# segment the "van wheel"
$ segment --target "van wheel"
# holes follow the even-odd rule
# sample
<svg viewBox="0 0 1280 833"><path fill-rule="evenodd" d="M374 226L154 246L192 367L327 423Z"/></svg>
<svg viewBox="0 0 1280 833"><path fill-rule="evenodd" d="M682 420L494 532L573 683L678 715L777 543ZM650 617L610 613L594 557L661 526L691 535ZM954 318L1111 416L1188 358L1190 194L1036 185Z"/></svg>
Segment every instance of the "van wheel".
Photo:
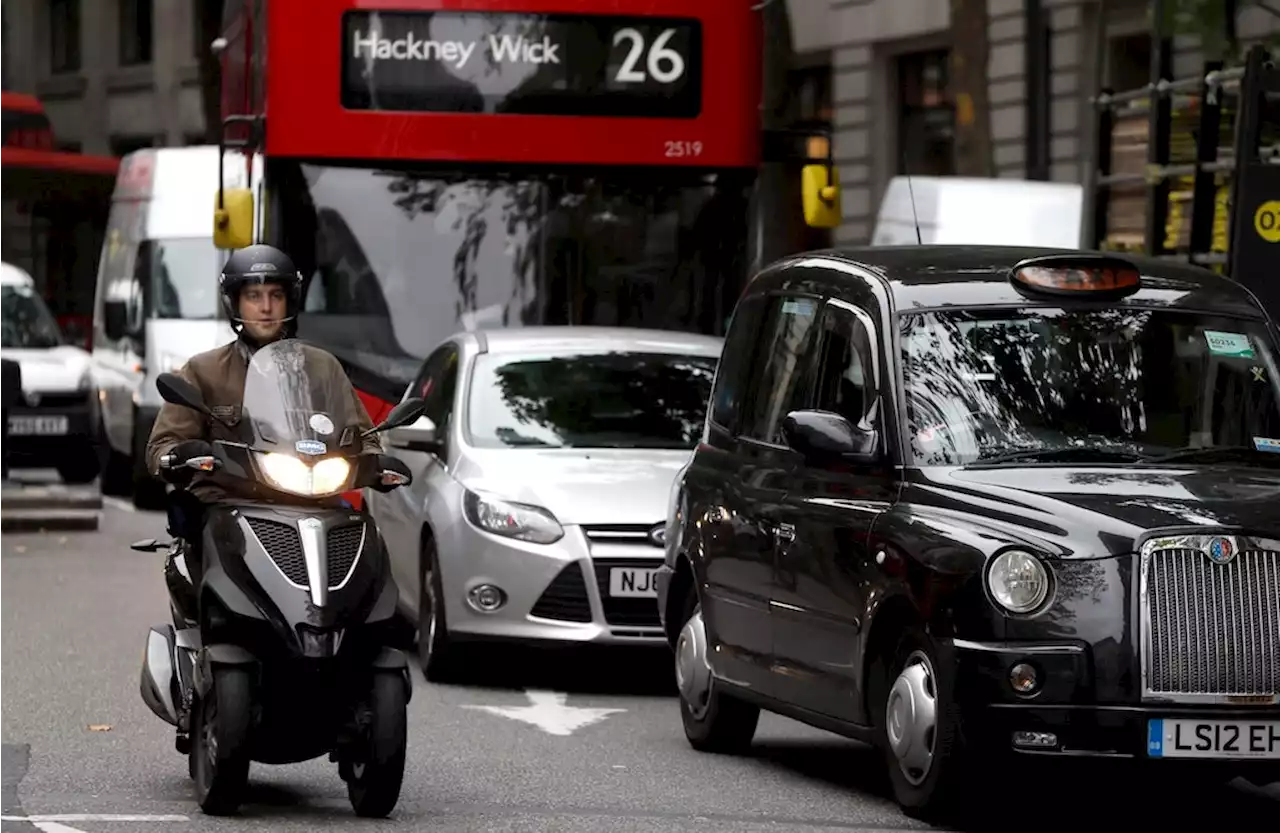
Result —
<svg viewBox="0 0 1280 833"><path fill-rule="evenodd" d="M99 424L97 450L99 467L102 474L101 487L104 494L120 497L128 497L132 492L132 461L126 456L114 450L111 446L104 427Z"/></svg>
<svg viewBox="0 0 1280 833"><path fill-rule="evenodd" d="M695 592L691 590L686 599L682 627L675 646L675 666L681 716L686 736L691 746L699 751L721 753L738 753L746 751L750 746L757 728L760 711L758 707L735 698L718 689L708 661L706 628Z"/></svg>
<svg viewBox="0 0 1280 833"><path fill-rule="evenodd" d="M932 640L919 627L913 627L878 661L871 692L876 708L874 715L876 741L883 754L894 796L905 814L916 819L940 823L952 819L971 795L966 789L972 785L971 774L983 771L976 756L966 745L959 729L959 713L953 697L954 678L950 668L939 662Z"/></svg>

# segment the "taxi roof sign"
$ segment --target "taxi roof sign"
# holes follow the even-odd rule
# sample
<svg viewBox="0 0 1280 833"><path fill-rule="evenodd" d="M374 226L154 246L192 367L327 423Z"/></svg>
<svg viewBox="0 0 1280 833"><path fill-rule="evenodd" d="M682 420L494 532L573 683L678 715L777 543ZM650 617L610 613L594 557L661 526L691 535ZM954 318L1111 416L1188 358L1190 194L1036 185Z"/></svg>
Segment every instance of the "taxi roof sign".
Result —
<svg viewBox="0 0 1280 833"><path fill-rule="evenodd" d="M1126 296L1138 290L1141 285L1141 273L1130 261L1114 256L1082 252L1078 254L1042 256L1022 261L1011 269L1010 279L1015 288L1028 293L1098 299L1114 299Z"/></svg>

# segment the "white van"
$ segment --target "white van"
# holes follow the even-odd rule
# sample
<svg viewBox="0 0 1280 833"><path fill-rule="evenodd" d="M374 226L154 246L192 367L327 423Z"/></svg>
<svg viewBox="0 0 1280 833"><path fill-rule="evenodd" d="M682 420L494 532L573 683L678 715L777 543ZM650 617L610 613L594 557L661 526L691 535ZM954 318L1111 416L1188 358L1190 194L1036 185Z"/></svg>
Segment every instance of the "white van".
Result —
<svg viewBox="0 0 1280 833"><path fill-rule="evenodd" d="M23 468L56 468L66 483L89 483L98 475L98 460L93 445L96 413L89 353L77 346L67 343L32 278L25 270L4 262L0 266L0 305L3 333L0 356L19 364L23 392L7 414L5 464Z"/></svg>
<svg viewBox="0 0 1280 833"><path fill-rule="evenodd" d="M221 309L217 279L228 254L214 247L212 218L218 186L218 150L216 146L143 149L123 157L114 192L100 260L95 301L92 362L101 405L101 429L108 452L102 479L105 493L133 494L135 505L158 509L164 496L163 483L145 473L145 446L162 401L155 385L158 374L178 368L191 356L229 342L235 337ZM243 156L228 152L224 176L227 187L245 187L248 179ZM254 190L261 179L261 159L254 158Z"/></svg>
<svg viewBox="0 0 1280 833"><path fill-rule="evenodd" d="M975 244L1079 248L1082 244L1083 187L1079 184L990 178L936 177L912 177L896 176L891 180L882 201L871 241L872 245ZM920 227L920 238L918 242L912 208L913 196Z"/></svg>

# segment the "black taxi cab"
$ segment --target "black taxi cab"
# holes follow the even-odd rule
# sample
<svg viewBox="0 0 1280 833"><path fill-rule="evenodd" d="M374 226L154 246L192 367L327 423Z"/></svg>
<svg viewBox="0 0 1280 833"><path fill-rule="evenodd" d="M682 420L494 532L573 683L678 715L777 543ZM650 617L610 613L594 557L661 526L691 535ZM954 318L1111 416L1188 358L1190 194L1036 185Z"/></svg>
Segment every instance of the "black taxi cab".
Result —
<svg viewBox="0 0 1280 833"><path fill-rule="evenodd" d="M736 306L712 394L703 440L672 488L663 566L657 578L659 614L674 653L684 729L695 749L729 752L751 744L761 708L879 746L900 807L916 817L946 813L980 774L1022 755L1082 762L1103 759L1266 782L1280 778L1280 362L1276 329L1252 294L1235 282L1190 265L1086 252L1008 247L914 246L809 253L778 262L754 277Z"/></svg>

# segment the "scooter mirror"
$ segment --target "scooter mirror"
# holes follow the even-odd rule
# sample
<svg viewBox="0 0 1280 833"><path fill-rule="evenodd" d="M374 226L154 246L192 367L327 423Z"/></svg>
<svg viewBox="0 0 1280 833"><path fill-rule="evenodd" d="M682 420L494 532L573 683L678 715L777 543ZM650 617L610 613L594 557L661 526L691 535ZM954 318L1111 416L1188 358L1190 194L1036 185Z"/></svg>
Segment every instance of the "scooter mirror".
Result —
<svg viewBox="0 0 1280 833"><path fill-rule="evenodd" d="M193 385L182 377L170 372L160 374L157 378L156 385L158 390L164 400L169 403L184 406L211 416L211 412L204 402L200 391Z"/></svg>

